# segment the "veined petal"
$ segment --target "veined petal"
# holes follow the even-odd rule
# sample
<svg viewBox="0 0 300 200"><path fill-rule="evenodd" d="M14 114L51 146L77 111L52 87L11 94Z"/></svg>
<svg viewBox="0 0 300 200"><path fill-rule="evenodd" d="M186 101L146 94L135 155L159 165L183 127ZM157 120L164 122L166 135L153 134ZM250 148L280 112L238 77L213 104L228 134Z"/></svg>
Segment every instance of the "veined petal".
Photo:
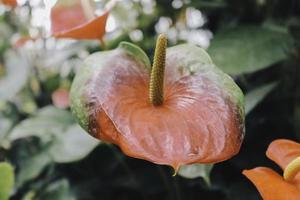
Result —
<svg viewBox="0 0 300 200"><path fill-rule="evenodd" d="M162 106L154 106L150 104L148 98L149 70L142 58L139 60L132 55L121 49L112 51L102 60L92 59L102 56L92 55L88 64L91 69L98 68L90 79L86 81L86 94L84 98L88 100L89 110L94 112L89 118L94 118L90 124L89 130L93 129L96 123L97 127L95 136L101 139L118 144L127 155L148 160L160 164L172 165L176 170L182 165L193 163L213 163L225 160L235 155L239 150L243 135L243 118L240 113L241 107L233 100L227 89L215 83L224 76L221 72L216 72L216 68L210 63L203 59L203 64L197 65L198 61L192 62L196 68L208 73L180 74L180 66L173 64L173 57L167 57L166 77L170 77L165 86L165 100ZM235 84L232 80L225 76L225 85ZM200 52L199 57L203 56Z"/></svg>

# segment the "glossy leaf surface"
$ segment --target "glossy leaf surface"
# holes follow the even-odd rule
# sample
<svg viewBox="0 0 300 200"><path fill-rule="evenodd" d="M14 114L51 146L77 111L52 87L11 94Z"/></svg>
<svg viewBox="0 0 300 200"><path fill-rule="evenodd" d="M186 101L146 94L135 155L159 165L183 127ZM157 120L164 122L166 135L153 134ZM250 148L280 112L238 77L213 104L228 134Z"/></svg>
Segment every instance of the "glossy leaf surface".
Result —
<svg viewBox="0 0 300 200"><path fill-rule="evenodd" d="M223 30L216 34L212 41L208 51L214 61L223 71L232 75L236 75L254 72L266 68L279 61L285 59L288 55L286 51L290 45L291 40L289 35L287 32L270 29L257 26L242 26L239 27Z"/></svg>

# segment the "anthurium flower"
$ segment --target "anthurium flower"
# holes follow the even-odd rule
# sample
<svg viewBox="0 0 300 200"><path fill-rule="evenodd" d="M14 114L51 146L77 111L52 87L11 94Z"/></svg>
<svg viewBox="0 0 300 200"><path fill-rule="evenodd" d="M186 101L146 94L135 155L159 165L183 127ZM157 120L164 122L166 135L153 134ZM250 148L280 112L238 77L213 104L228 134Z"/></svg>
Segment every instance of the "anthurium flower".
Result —
<svg viewBox="0 0 300 200"><path fill-rule="evenodd" d="M105 33L105 27L107 19L109 12L108 8L102 15L98 16L95 15L95 10L94 6L93 1L89 0L58 0L56 4L51 11L51 20L52 26L51 24L52 35L57 38L62 38L85 39L96 39L101 40Z"/></svg>
<svg viewBox="0 0 300 200"><path fill-rule="evenodd" d="M114 50L96 53L88 57L76 76L71 89L71 105L73 113L81 125L85 129L93 136L101 140L113 143L119 146L125 154L133 157L147 160L158 164L171 165L176 171L181 165L196 163L214 163L226 160L238 153L243 138L244 122L244 102L242 92L232 79L215 66L207 53L202 49L193 45L183 44L166 49L167 41L165 35L160 35L156 47L153 66L151 67L148 57L139 47L127 42L123 42Z"/></svg>
<svg viewBox="0 0 300 200"><path fill-rule="evenodd" d="M266 154L268 158L272 160L281 167L282 170L284 170L283 176L271 169L266 167L259 167L249 170L244 170L243 173L247 178L251 180L256 187L260 193L264 200L300 200L300 173L298 173L300 170L300 144L290 140L283 139L279 139L272 142L268 148Z"/></svg>
<svg viewBox="0 0 300 200"><path fill-rule="evenodd" d="M16 0L0 0L0 3L2 3L13 8L14 8L18 5Z"/></svg>

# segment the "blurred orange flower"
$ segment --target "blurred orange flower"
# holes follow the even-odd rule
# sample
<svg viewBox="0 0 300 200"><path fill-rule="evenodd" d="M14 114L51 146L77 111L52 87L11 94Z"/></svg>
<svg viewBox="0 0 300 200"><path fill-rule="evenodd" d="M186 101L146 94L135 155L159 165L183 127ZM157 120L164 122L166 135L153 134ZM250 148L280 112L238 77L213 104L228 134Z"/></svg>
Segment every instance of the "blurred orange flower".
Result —
<svg viewBox="0 0 300 200"><path fill-rule="evenodd" d="M272 169L265 167L259 167L249 170L244 170L243 173L247 178L251 180L256 187L260 193L264 200L300 200L300 173L297 174L300 168L299 155L300 157L300 144L289 140L284 139L280 139L272 142L268 148L266 154L268 158L272 160L281 167L282 170L284 170L284 177L280 175Z"/></svg>
<svg viewBox="0 0 300 200"><path fill-rule="evenodd" d="M0 3L2 3L11 7L14 8L18 5L17 2L17 0L0 0Z"/></svg>
<svg viewBox="0 0 300 200"><path fill-rule="evenodd" d="M70 104L69 99L69 92L68 90L63 88L60 88L56 90L52 93L52 101L55 106L59 108L68 108Z"/></svg>
<svg viewBox="0 0 300 200"><path fill-rule="evenodd" d="M96 39L101 40L105 33L105 28L107 19L109 12L108 8L102 15L98 16L95 15L95 10L93 2L89 0L84 1L80 0L68 1L70 0L58 0L57 4L52 8L51 15L51 21L52 25L51 27L52 35L57 38L62 38L85 39Z"/></svg>

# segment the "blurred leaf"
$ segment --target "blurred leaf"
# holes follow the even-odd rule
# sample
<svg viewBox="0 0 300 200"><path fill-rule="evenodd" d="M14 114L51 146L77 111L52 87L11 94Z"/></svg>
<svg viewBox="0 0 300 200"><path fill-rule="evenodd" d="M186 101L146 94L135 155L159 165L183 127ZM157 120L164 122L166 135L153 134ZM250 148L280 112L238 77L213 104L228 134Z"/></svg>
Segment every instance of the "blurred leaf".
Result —
<svg viewBox="0 0 300 200"><path fill-rule="evenodd" d="M29 73L29 66L27 60L20 54L12 51L10 51L5 54L5 66L6 72L5 76L0 78L0 100L9 100L15 97L15 96L24 86L26 84Z"/></svg>
<svg viewBox="0 0 300 200"><path fill-rule="evenodd" d="M44 68L43 70L48 71L48 73L52 71L59 71L62 67L65 62L70 62L70 58L76 56L77 53L84 50L85 46L81 43L73 43L61 49L54 48L50 49L45 49L41 52L37 61L39 65L40 66ZM49 74L45 74L43 75L48 75L49 77Z"/></svg>
<svg viewBox="0 0 300 200"><path fill-rule="evenodd" d="M290 46L291 38L287 32L264 28L257 26L242 26L236 28L224 30L217 33L212 41L208 51L216 65L224 71L232 75L237 75L245 73L249 73L266 68L277 62L287 58L287 52Z"/></svg>
<svg viewBox="0 0 300 200"><path fill-rule="evenodd" d="M1 129L0 134L0 147L2 143L2 140L6 135L9 129L12 127L13 123L12 119L2 116L0 112L0 131Z"/></svg>
<svg viewBox="0 0 300 200"><path fill-rule="evenodd" d="M38 137L42 139L47 139L51 138L54 134L58 133L61 134L65 132L70 125L74 123L73 117L69 111L64 110L56 108L52 106L48 106L41 109L34 115L30 118L24 120L17 125L12 131L9 135L8 138L11 140L21 139L22 138L34 136Z"/></svg>
<svg viewBox="0 0 300 200"><path fill-rule="evenodd" d="M101 40L105 33L105 29L107 18L109 13L107 10L102 16L95 16L95 9L92 1L88 0L87 1L75 0L72 1L68 0L62 0L57 2L55 6L52 9L51 14L52 28L51 26L53 36L57 38L62 38L85 39L97 39Z"/></svg>
<svg viewBox="0 0 300 200"><path fill-rule="evenodd" d="M80 126L76 124L77 125L70 126L68 130L64 133L58 133L57 135L58 137L51 148L50 152L52 156L55 161L61 163L65 163L77 161L82 159L86 157L99 143L99 141L93 138L86 133Z"/></svg>
<svg viewBox="0 0 300 200"><path fill-rule="evenodd" d="M50 148L49 152L54 161L61 163L72 162L77 161L85 157L100 143L95 139L90 136L74 122L73 118L69 111L63 110L50 106L48 106L38 111L34 116L23 121L15 127L9 136L9 140L14 140L23 138L33 136L39 137L42 141L51 141L52 144ZM32 169L35 176L48 161L46 155L41 154L37 157L31 159L37 159L37 162L40 162L41 166L37 166L37 169Z"/></svg>
<svg viewBox="0 0 300 200"><path fill-rule="evenodd" d="M62 180L57 181L49 185L37 199L40 200L75 200L75 197L71 194L70 189L69 183L66 179L62 179Z"/></svg>
<svg viewBox="0 0 300 200"><path fill-rule="evenodd" d="M207 184L210 184L210 173L213 167L213 164L193 164L191 165L185 165L181 167L178 173L180 176L191 179L201 177L204 179Z"/></svg>
<svg viewBox="0 0 300 200"><path fill-rule="evenodd" d="M3 162L1 163L0 164L0 200L8 200L11 192L13 188L14 182L14 170L12 166L9 163Z"/></svg>
<svg viewBox="0 0 300 200"><path fill-rule="evenodd" d="M0 22L0 36L1 34L0 41L0 56L4 51L5 49L9 47L9 39L13 32L11 29L12 28L5 23L1 23L1 20Z"/></svg>
<svg viewBox="0 0 300 200"><path fill-rule="evenodd" d="M19 187L23 185L26 182L33 179L37 178L44 169L52 160L52 159L47 151L43 150L41 150L41 151L35 154L27 156L21 160L20 159L18 160L20 168L20 171L17 173L16 178L16 186Z"/></svg>
<svg viewBox="0 0 300 200"><path fill-rule="evenodd" d="M23 196L22 200L34 200L34 198L36 194L34 191L30 191L28 192Z"/></svg>
<svg viewBox="0 0 300 200"><path fill-rule="evenodd" d="M278 83L271 83L259 87L249 92L245 95L245 111L246 115L249 114L252 109L254 109L257 104L264 99L267 95L277 84Z"/></svg>
<svg viewBox="0 0 300 200"><path fill-rule="evenodd" d="M137 10L132 7L134 6L127 3L129 2L124 1L120 1L112 10L111 14L112 14L117 24L125 30L131 30L136 27L137 27L138 23L138 14Z"/></svg>

